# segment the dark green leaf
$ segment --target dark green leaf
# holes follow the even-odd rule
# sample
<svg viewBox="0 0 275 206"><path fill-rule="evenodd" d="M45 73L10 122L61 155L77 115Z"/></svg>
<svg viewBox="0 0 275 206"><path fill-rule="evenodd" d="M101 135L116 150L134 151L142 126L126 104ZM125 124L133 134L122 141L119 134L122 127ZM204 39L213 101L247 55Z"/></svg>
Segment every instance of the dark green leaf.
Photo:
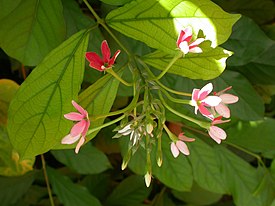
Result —
<svg viewBox="0 0 275 206"><path fill-rule="evenodd" d="M0 177L0 198L1 206L9 206L17 202L17 200L23 196L31 185L34 180L34 174L36 173L28 173L23 176L17 177Z"/></svg>
<svg viewBox="0 0 275 206"><path fill-rule="evenodd" d="M229 105L230 110L232 111L232 115L238 117L243 120L258 120L263 118L264 114L264 106L263 101L249 82L244 76L237 72L230 71L226 71L219 77L213 81L215 88L214 90L217 92L222 90L232 85L232 89L231 89L227 92L236 95L239 97L239 101L235 104Z"/></svg>
<svg viewBox="0 0 275 206"><path fill-rule="evenodd" d="M106 4L113 5L123 5L133 0L99 0Z"/></svg>
<svg viewBox="0 0 275 206"><path fill-rule="evenodd" d="M0 45L6 53L20 61L25 65L35 66L54 48L60 44L64 40L65 34L65 25L63 17L63 8L60 0L39 1L33 0L26 0L16 1L16 5L13 1L7 0L2 0L1 2L0 13L4 12L4 15L0 15Z"/></svg>
<svg viewBox="0 0 275 206"><path fill-rule="evenodd" d="M222 73L225 68L225 64L226 58L230 55L223 49L217 46L217 48L209 50L200 54L188 54L184 57L176 61L173 65L167 72L194 79L201 79L205 80L212 79L218 76ZM157 51L147 55L143 57L143 60L150 65L160 70L164 70L169 63L174 57L165 53L161 51Z"/></svg>
<svg viewBox="0 0 275 206"><path fill-rule="evenodd" d="M47 169L49 180L52 186L53 190L53 191L57 196L61 203L62 203L66 206L101 206L100 202L93 196L91 195L85 187L75 184L66 176L63 176L53 169L48 167Z"/></svg>
<svg viewBox="0 0 275 206"><path fill-rule="evenodd" d="M236 125L235 127L232 127L227 130L228 136L229 137L227 141L248 149L255 152L265 153L266 152L270 152L274 151L275 147L275 143L273 134L275 134L275 120L273 119L265 119L261 121L249 122L245 122L239 121Z"/></svg>
<svg viewBox="0 0 275 206"><path fill-rule="evenodd" d="M174 53L175 51L177 37L180 29L189 25L192 25L195 35L202 29L206 37L206 38L212 42L212 46L214 47L226 41L230 34L232 25L237 21L240 16L227 13L210 1L190 0L183 1L181 0L168 1L164 0L159 1L153 0L142 1L142 0L132 1L132 2L109 13L106 18L107 24L113 28L128 36L141 41L154 48L170 53Z"/></svg>
<svg viewBox="0 0 275 206"><path fill-rule="evenodd" d="M242 206L246 205L253 206L257 206L270 205L270 202L266 202L264 191L260 190L260 184L263 179L263 176L259 177L256 169L251 166L251 165L232 153L228 150L220 146L215 148L216 150L216 154L219 159L220 163L220 171L223 177L223 181L225 181L228 186L229 190L233 197L234 203L238 206Z"/></svg>
<svg viewBox="0 0 275 206"><path fill-rule="evenodd" d="M198 138L196 138L196 141L189 144L190 155L188 157L190 161L193 171L194 180L197 182L199 186L209 191L216 193L223 194L228 193L228 189L226 184L223 180L220 171L219 164L215 157L216 156L215 152L212 147L208 146L208 145Z"/></svg>
<svg viewBox="0 0 275 206"><path fill-rule="evenodd" d="M74 150L64 150L52 151L52 153L56 159L62 163L80 174L95 174L100 173L112 167L108 159L105 154L94 147L90 144L86 144L80 151L78 155L75 154Z"/></svg>
<svg viewBox="0 0 275 206"><path fill-rule="evenodd" d="M275 80L275 70L273 69L275 65L275 61L273 57L273 53L275 52L275 41L269 39L266 35L250 18L242 17L240 21L233 27L233 32L230 38L224 45L227 49L234 51L234 55L228 59L228 64L229 68L240 71L243 75L251 81L256 84L274 84Z"/></svg>
<svg viewBox="0 0 275 206"><path fill-rule="evenodd" d="M172 193L176 198L192 205L200 206L201 205L210 205L216 202L220 199L221 199L222 195L216 193L210 192L200 187L196 184L194 183L190 192L181 192L173 190L172 189Z"/></svg>
<svg viewBox="0 0 275 206"><path fill-rule="evenodd" d="M68 121L62 116L72 110L71 100L77 97L83 77L84 70L85 52L87 47L89 35L87 31L82 31L77 33L51 52L44 60L41 64L39 64L23 83L12 102L9 109L8 129L11 142L22 158L32 157L45 152L49 150L59 143L61 139L66 133Z"/></svg>
<svg viewBox="0 0 275 206"><path fill-rule="evenodd" d="M107 199L107 201L106 199L107 205L114 206L123 206L138 205L144 201L149 195L151 190L145 186L144 180L142 176L134 176L134 175L129 177L124 180L118 185Z"/></svg>
<svg viewBox="0 0 275 206"><path fill-rule="evenodd" d="M214 2L215 2L221 6L225 11L232 13L238 13L242 14L251 18L258 23L264 23L269 21L273 19L274 18L275 10L275 6L273 1L271 0L214 0Z"/></svg>

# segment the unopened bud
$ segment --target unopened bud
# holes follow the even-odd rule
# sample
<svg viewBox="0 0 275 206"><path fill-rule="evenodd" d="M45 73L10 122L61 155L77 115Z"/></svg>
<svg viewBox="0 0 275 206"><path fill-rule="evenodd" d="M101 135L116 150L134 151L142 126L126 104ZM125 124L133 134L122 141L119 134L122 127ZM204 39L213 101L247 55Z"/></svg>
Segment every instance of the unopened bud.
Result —
<svg viewBox="0 0 275 206"><path fill-rule="evenodd" d="M151 124L147 124L146 127L146 132L149 134L151 134L153 130L153 125Z"/></svg>
<svg viewBox="0 0 275 206"><path fill-rule="evenodd" d="M145 177L145 183L148 188L150 185L152 176L151 173L147 172L144 177Z"/></svg>

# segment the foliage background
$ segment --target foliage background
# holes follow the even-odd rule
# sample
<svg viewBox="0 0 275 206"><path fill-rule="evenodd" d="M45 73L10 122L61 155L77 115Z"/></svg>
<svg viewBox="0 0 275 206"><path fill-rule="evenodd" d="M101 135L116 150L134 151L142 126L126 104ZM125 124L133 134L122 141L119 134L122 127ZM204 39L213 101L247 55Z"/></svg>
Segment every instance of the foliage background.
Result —
<svg viewBox="0 0 275 206"><path fill-rule="evenodd" d="M275 29L274 24L275 10L274 1L270 0L196 1L160 1L100 0L89 1L91 5L100 16L107 21L99 26L82 1L69 0L55 1L18 0L14 1L0 0L0 45L1 49L0 112L0 171L1 205L50 205L46 183L43 172L47 172L53 194L55 205L104 205L108 206L149 205L164 206L185 205L200 205L275 206L275 175L275 119L275 60L274 56ZM174 48L177 35L170 30L174 26L166 14L173 15L173 20L181 15L194 15L194 4L204 9L205 19L190 18L186 20L194 25L195 33L204 26L203 30L209 41L204 44L205 56L190 56L174 65L162 80L164 84L176 90L183 90L191 92L194 87L199 88L211 80L218 91L228 86L233 85L232 92L240 98L239 102L231 107L232 115L231 122L225 126L228 136L227 140L220 145L216 145L206 137L204 131L197 132L201 128L190 129L189 123L171 113L167 113L167 120L171 122L182 122L189 137L196 137L196 141L188 145L191 152L190 156L181 156L176 159L171 155L168 138L163 138L163 164L160 169L153 160L153 183L148 189L144 183L145 152L142 148L134 155L125 171L121 171L121 153L125 155L127 148L127 138L112 139L114 125L92 134L87 138L94 140L84 146L78 155L74 155L73 147L61 145L60 140L68 132L71 125L62 116L72 109L70 101L77 98L79 92L79 102L93 115L104 114L127 106L132 97L132 90L123 86L115 79L88 68L84 58L86 50L100 52L101 40L107 39L112 50L121 49L102 25L106 25L131 53L140 56L142 60L148 64L154 73L165 66L174 55ZM193 112L190 108L175 104L171 104L176 110L191 116ZM128 56L124 52L119 56L116 66L118 70L127 62ZM181 14L182 10L171 10L174 4L180 7L182 2L189 2L190 9ZM131 82L131 74L127 68L121 76ZM102 126L104 119L93 122L93 127ZM156 41L150 34L157 34L162 41ZM225 61L229 55L223 48L235 53ZM159 21L154 17L159 14L163 19ZM221 15L221 19L216 21L215 15ZM108 117L105 122L113 120ZM210 44L216 48L211 50ZM237 15L231 14L242 14L241 18ZM213 32L214 24L217 30Z"/></svg>

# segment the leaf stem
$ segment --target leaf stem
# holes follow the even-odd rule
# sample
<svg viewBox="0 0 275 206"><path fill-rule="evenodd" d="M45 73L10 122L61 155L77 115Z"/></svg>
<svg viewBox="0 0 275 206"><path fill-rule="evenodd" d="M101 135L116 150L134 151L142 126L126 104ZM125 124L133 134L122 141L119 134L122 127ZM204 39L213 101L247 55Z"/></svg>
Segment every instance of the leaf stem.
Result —
<svg viewBox="0 0 275 206"><path fill-rule="evenodd" d="M125 48L127 47L124 47L124 46L117 38L113 33L108 27L105 23L105 22L102 18L101 19L98 15L90 5L87 0L83 0L86 5L95 18L98 23L108 32L121 48L126 52L128 56L131 56L130 52Z"/></svg>
<svg viewBox="0 0 275 206"><path fill-rule="evenodd" d="M48 177L46 169L46 163L44 157L44 155L43 154L39 155L41 156L42 166L44 176L47 187L47 189L50 201L51 206L55 206L53 199L52 192L50 186Z"/></svg>
<svg viewBox="0 0 275 206"><path fill-rule="evenodd" d="M124 80L119 76L118 75L112 68L108 69L106 71L118 80L123 84L124 84L124 85L129 87L133 85L133 83L126 82L125 80Z"/></svg>
<svg viewBox="0 0 275 206"><path fill-rule="evenodd" d="M181 117L198 125L203 128L208 129L209 129L210 125L210 123L208 122L204 122L193 118L183 114L175 110L168 105L163 98L162 94L159 91L159 95L160 99L165 107L171 112L175 114L180 117Z"/></svg>
<svg viewBox="0 0 275 206"><path fill-rule="evenodd" d="M178 53L178 54L174 56L174 57L163 71L154 79L152 80L158 80L162 78L168 71L171 67L178 59L182 57L183 53L181 52Z"/></svg>

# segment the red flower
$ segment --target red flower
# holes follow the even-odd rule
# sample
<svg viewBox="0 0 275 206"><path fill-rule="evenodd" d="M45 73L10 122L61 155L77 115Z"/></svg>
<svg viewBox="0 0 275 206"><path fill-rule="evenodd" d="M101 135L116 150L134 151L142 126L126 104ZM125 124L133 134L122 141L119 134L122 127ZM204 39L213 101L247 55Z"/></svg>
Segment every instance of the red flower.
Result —
<svg viewBox="0 0 275 206"><path fill-rule="evenodd" d="M109 68L112 68L116 59L120 52L120 50L117 50L112 58L111 59L111 54L110 49L108 45L106 40L104 40L101 45L102 59L97 53L93 52L86 52L86 59L90 62L89 66L101 72Z"/></svg>

